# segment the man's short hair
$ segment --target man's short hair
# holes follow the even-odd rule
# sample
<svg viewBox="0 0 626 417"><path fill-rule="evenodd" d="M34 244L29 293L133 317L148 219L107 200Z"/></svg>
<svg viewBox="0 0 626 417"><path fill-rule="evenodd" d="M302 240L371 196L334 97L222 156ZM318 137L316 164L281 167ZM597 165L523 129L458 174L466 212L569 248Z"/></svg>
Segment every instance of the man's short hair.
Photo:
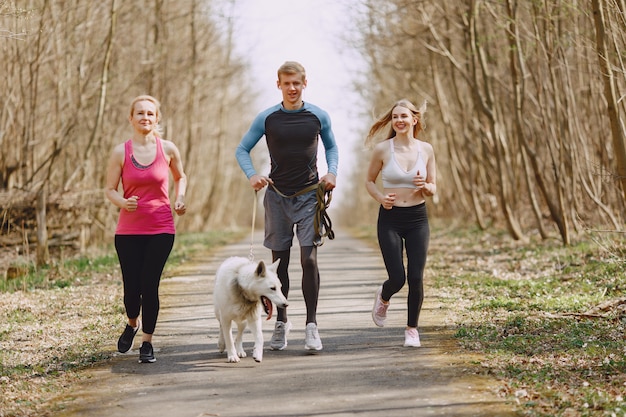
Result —
<svg viewBox="0 0 626 417"><path fill-rule="evenodd" d="M279 81L281 74L300 74L303 80L307 79L306 78L306 72L304 67L299 63L295 61L287 61L279 67L277 73Z"/></svg>

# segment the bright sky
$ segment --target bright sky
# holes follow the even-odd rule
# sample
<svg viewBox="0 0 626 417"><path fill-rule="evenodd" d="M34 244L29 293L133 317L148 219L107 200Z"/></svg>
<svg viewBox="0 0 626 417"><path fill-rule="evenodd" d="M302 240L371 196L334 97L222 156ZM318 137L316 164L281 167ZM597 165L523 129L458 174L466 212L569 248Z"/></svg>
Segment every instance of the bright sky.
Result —
<svg viewBox="0 0 626 417"><path fill-rule="evenodd" d="M348 175L355 163L368 163L360 160L365 155L354 152L354 146L363 140L360 133L369 126L358 118L363 109L354 107L363 102L352 84L357 69L363 66L357 53L345 44L346 31L355 30L346 11L346 7L341 0L236 0L234 14L236 18L234 39L237 45L236 50L252 64L252 78L260 92L257 112L281 101L282 97L276 86L276 71L283 62L289 60L299 61L306 68L308 84L303 94L304 100L317 105L329 113L339 148L338 190L361 185L348 184ZM324 158L320 156L318 166L321 176L328 172ZM333 194L333 200L340 200L342 192Z"/></svg>

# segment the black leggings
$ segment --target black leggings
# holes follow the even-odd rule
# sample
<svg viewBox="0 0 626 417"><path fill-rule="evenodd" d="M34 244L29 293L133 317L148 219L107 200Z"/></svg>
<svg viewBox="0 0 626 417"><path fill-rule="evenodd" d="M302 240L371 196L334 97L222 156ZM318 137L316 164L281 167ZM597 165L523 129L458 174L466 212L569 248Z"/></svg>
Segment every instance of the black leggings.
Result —
<svg viewBox="0 0 626 417"><path fill-rule="evenodd" d="M124 289L124 303L127 316L132 319L137 318L142 312L142 332L148 334L153 334L155 329L160 305L158 291L162 272L173 246L175 236L171 234L159 234L155 235L115 235L115 245L122 273Z"/></svg>
<svg viewBox="0 0 626 417"><path fill-rule="evenodd" d="M388 275L388 279L384 282L381 296L386 302L403 287L407 280L409 287L407 302L407 327L417 327L424 296L423 285L423 274L426 262L430 232L425 202L417 206L407 207L394 207L388 211L380 206L377 229L378 239L381 251ZM403 246L406 246L407 264L407 272L405 273L403 254Z"/></svg>
<svg viewBox="0 0 626 417"><path fill-rule="evenodd" d="M304 246L300 247L301 259L300 259L303 272L301 285L306 308L306 323L316 323L316 314L318 301L320 282L319 271L317 261L317 247L313 246ZM272 251L272 255L273 261L280 260L277 273L282 285L282 291L286 298L289 292L289 281L288 269L290 257L290 249L283 251ZM287 322L287 313L285 308L278 308L277 321Z"/></svg>

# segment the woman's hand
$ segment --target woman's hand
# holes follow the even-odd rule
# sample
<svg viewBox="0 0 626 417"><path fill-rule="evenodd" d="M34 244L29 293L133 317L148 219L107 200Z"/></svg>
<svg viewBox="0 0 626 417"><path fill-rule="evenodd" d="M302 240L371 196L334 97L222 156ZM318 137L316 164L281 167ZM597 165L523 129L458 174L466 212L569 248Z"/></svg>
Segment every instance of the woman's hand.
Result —
<svg viewBox="0 0 626 417"><path fill-rule="evenodd" d="M389 210L393 207L396 199L396 193L389 193L384 196L382 202L381 200L381 205L382 205L384 209Z"/></svg>
<svg viewBox="0 0 626 417"><path fill-rule="evenodd" d="M186 212L186 207L182 197L180 197L175 201L174 208L176 214L180 216L185 214Z"/></svg>
<svg viewBox="0 0 626 417"><path fill-rule="evenodd" d="M422 191L425 187L426 182L426 178L420 174L420 171L418 170L415 177L413 177L413 183L415 186L417 191Z"/></svg>
<svg viewBox="0 0 626 417"><path fill-rule="evenodd" d="M124 209L129 212L133 212L137 210L139 197L137 196L133 196L131 197L130 197L125 200Z"/></svg>

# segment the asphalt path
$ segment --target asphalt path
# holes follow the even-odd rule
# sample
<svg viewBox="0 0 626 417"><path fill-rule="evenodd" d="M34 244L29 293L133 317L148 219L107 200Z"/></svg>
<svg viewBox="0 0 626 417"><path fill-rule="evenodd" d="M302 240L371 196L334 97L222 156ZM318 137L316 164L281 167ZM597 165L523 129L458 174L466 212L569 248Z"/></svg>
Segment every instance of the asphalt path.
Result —
<svg viewBox="0 0 626 417"><path fill-rule="evenodd" d="M268 346L275 320L263 321L265 345L263 361L257 364L251 357L252 337L248 329L244 337L244 347L249 355L236 364L227 363L226 356L217 351L218 324L213 312L212 293L215 270L227 256L249 256L251 239L221 249L199 263L187 264L179 275L161 281L161 313L153 341L157 363L138 364L139 334L132 351L117 355L103 366L85 371L84 382L63 402L65 409L54 416L114 417L119 416L153 417L250 416L298 417L305 416L344 417L445 416L514 416L513 406L497 395L497 382L487 376L470 371L479 359L460 350L449 327L445 323L445 306L427 293L420 320L421 348L403 348L406 313L406 288L392 299L386 327L378 328L372 323L371 314L375 291L386 275L379 251L337 230L337 239L325 242L318 252L321 280L318 314L318 326L324 349L314 355L304 349L305 310L301 292L298 249L294 246L290 267L291 282L289 315L293 325L287 348L282 351L271 351ZM270 252L257 243L262 240L259 234L252 251L255 259L270 261ZM110 348L115 350L115 339Z"/></svg>

